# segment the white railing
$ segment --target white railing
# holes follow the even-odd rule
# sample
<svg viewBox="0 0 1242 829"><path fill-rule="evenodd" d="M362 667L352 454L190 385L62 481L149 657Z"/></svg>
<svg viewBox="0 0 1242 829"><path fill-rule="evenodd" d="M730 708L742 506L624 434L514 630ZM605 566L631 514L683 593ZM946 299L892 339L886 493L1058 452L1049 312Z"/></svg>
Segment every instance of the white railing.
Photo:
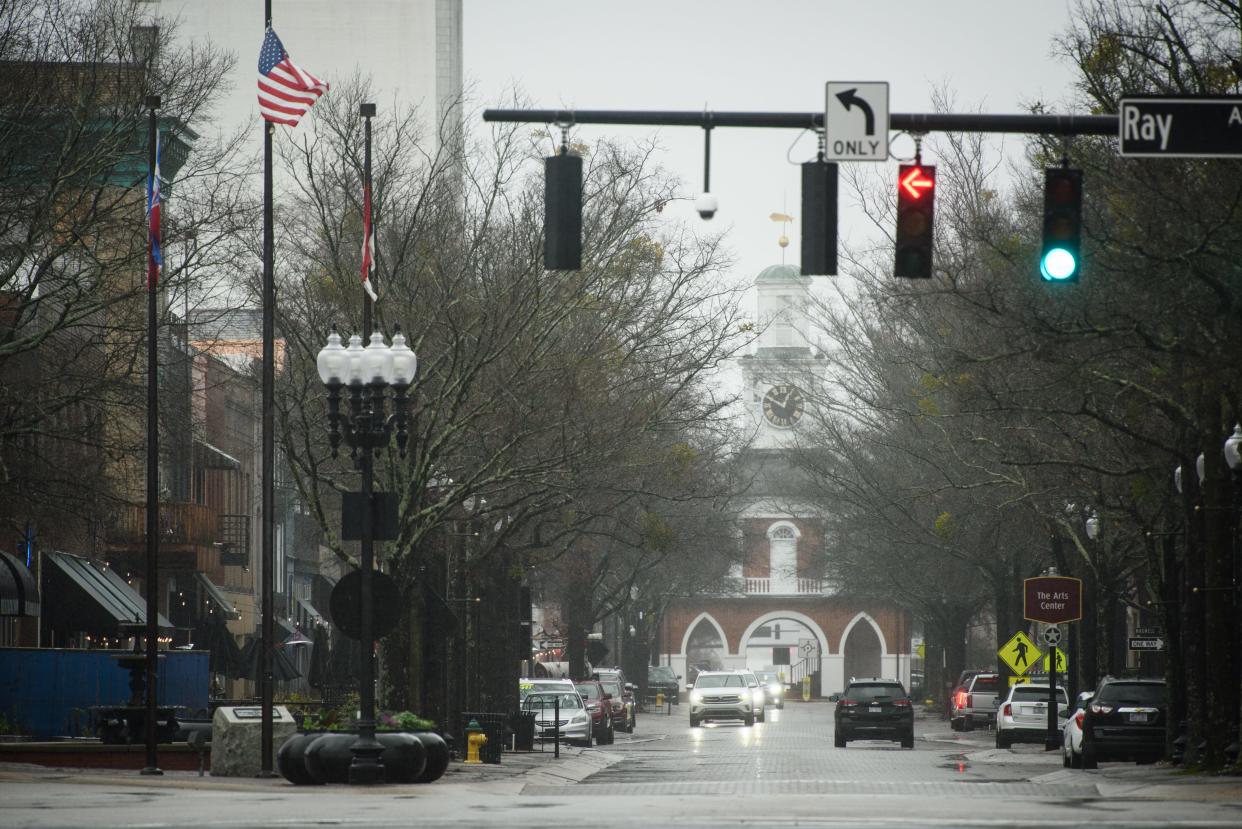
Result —
<svg viewBox="0 0 1242 829"><path fill-rule="evenodd" d="M771 578L763 578L745 577L744 582L744 592L748 595L762 595L775 593L781 595L821 595L825 593L826 582L822 579L798 577L794 582L792 590L783 589L774 591Z"/></svg>

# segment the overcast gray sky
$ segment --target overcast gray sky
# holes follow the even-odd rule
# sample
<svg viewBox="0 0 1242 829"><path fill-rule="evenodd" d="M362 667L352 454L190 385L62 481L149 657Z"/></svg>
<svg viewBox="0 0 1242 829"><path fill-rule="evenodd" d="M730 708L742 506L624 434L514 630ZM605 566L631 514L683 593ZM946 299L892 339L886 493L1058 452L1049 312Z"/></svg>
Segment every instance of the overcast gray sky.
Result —
<svg viewBox="0 0 1242 829"><path fill-rule="evenodd" d="M1024 104L1040 100L1063 112L1071 96L1072 68L1054 55L1053 40L1067 29L1071 15L1066 0L937 0L931 3L888 0L754 2L654 0L567 3L542 0L465 0L464 53L466 79L487 105L502 99L506 90L518 87L538 108L822 111L826 81L889 81L891 112L929 112L932 88L949 88L964 108L997 113L1019 111ZM773 211L799 212L799 170L790 163L808 160L815 148L807 135L791 149L796 130L718 129L712 136L712 188L721 202L712 229L729 229L728 245L737 257L736 276L747 282L765 265L780 261L779 226L768 218ZM663 165L681 177L690 198L702 187L703 142L701 129L668 127L659 130ZM649 128L579 127L575 135L589 142L603 134L639 136ZM843 233L858 234L858 219L843 202ZM790 230L789 262L798 261L797 227ZM687 203L668 211L699 221ZM893 153L909 154L909 140L894 142ZM1005 146L1019 152L1022 139L1014 137Z"/></svg>

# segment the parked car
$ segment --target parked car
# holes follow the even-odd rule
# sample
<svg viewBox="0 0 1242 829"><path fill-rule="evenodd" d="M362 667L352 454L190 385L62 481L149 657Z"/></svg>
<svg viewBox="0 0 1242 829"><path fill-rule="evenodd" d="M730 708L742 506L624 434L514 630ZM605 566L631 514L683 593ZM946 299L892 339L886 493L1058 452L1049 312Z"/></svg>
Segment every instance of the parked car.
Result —
<svg viewBox="0 0 1242 829"><path fill-rule="evenodd" d="M903 748L913 748L914 711L904 686L896 679L874 678L855 678L850 681L836 702L834 717L835 732L834 746L843 749L851 739L882 739L899 741Z"/></svg>
<svg viewBox="0 0 1242 829"><path fill-rule="evenodd" d="M538 740L553 740L559 723L560 739L588 747L592 745L592 722L583 700L575 689L560 691L532 691L522 700L521 707L522 711L535 713L535 735ZM555 715L559 713L559 720Z"/></svg>
<svg viewBox="0 0 1242 829"><path fill-rule="evenodd" d="M1105 677L1100 682L1086 707L1082 727L1082 768L1095 769L1100 761L1132 759L1141 762L1153 762L1163 755L1165 748L1167 717L1166 683L1159 679L1124 679Z"/></svg>
<svg viewBox="0 0 1242 829"><path fill-rule="evenodd" d="M590 714L596 743L602 745L612 744L615 740L615 727L612 720L611 705L611 696L600 682L595 680L586 680L575 683L575 687L582 698L587 709Z"/></svg>
<svg viewBox="0 0 1242 829"><path fill-rule="evenodd" d="M777 709L783 709L784 705L785 691L785 685L777 671L756 671L756 675L760 681L765 686L767 694L767 700L773 704Z"/></svg>
<svg viewBox="0 0 1242 829"><path fill-rule="evenodd" d="M1022 683L1011 686L1009 695L1000 705L996 714L996 732L995 739L997 748L1008 748L1015 742L1043 742L1048 732L1049 684ZM1068 697L1064 687L1056 687L1058 715L1068 710Z"/></svg>
<svg viewBox="0 0 1242 829"><path fill-rule="evenodd" d="M520 678L519 683L519 698L523 699L532 692L538 690L558 691L567 689L572 690L576 687L574 682L567 678Z"/></svg>
<svg viewBox="0 0 1242 829"><path fill-rule="evenodd" d="M689 695L690 708L689 721L691 727L698 727L702 722L732 719L740 719L748 726L753 726L755 721L754 695L743 674L733 671L702 671L697 676Z"/></svg>
<svg viewBox="0 0 1242 829"><path fill-rule="evenodd" d="M992 725L995 721L996 710L999 704L1001 687L1001 679L997 673L981 672L972 675L959 685L953 696L951 716L951 729L968 732L978 725Z"/></svg>
<svg viewBox="0 0 1242 829"><path fill-rule="evenodd" d="M627 679L621 668L601 669L594 670L593 676L601 681L607 681L614 680L620 683L622 694L628 717L628 726L625 730L631 733L636 726L638 703L636 693L637 687Z"/></svg>
<svg viewBox="0 0 1242 829"><path fill-rule="evenodd" d="M1091 691L1079 693L1076 705L1073 710L1068 710L1059 716L1063 716L1062 735L1063 765L1067 768L1081 768L1082 762L1082 729L1086 706L1093 695Z"/></svg>
<svg viewBox="0 0 1242 829"><path fill-rule="evenodd" d="M611 697L610 702L614 728L631 734L635 728L636 719L632 691L627 701L624 685L616 676L605 672L598 672L596 678Z"/></svg>
<svg viewBox="0 0 1242 829"><path fill-rule="evenodd" d="M766 687L758 678L754 672L748 670L738 671L743 675L746 680L747 685L751 691L754 704L755 714L755 720L761 723L766 721L766 704L767 700Z"/></svg>
<svg viewBox="0 0 1242 829"><path fill-rule="evenodd" d="M671 666L665 665L656 665L647 667L647 684L648 694L653 697L658 692L663 692L665 699L671 701L674 706L679 704L680 688L679 683L681 677L675 674Z"/></svg>

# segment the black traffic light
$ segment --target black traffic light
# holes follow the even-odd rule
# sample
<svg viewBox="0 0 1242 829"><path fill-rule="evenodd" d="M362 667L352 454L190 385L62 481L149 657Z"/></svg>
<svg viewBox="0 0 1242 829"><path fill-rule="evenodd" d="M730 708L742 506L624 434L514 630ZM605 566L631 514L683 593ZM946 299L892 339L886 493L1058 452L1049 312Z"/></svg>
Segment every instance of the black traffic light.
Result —
<svg viewBox="0 0 1242 829"><path fill-rule="evenodd" d="M1082 188L1082 170L1065 168L1050 168L1045 170L1044 215L1040 267L1040 276L1047 282L1069 283L1078 281L1081 268Z"/></svg>
<svg viewBox="0 0 1242 829"><path fill-rule="evenodd" d="M837 227L838 169L835 163L819 160L802 163L801 274L806 275L837 275Z"/></svg>
<svg viewBox="0 0 1242 829"><path fill-rule="evenodd" d="M545 243L544 250L545 268L549 270L577 270L581 269L582 191L582 178L583 164L582 157L563 151L557 155L545 158Z"/></svg>
<svg viewBox="0 0 1242 829"><path fill-rule="evenodd" d="M896 226L895 277L928 278L932 276L935 183L935 165L906 165L899 166Z"/></svg>

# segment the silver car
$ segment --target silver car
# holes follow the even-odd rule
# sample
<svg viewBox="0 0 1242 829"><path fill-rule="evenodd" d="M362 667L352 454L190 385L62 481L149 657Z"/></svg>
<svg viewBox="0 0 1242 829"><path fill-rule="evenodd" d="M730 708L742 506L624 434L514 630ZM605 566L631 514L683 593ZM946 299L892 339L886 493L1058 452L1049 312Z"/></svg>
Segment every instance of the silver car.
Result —
<svg viewBox="0 0 1242 829"><path fill-rule="evenodd" d="M690 693L690 708L689 719L691 727L697 727L703 722L711 720L740 719L749 727L755 723L754 694L743 673L732 671L700 672Z"/></svg>
<svg viewBox="0 0 1242 829"><path fill-rule="evenodd" d="M592 724L590 715L579 693L571 688L567 691L532 691L521 701L522 712L535 712L535 736L543 741L555 739L558 723L561 740L590 747L592 743Z"/></svg>

